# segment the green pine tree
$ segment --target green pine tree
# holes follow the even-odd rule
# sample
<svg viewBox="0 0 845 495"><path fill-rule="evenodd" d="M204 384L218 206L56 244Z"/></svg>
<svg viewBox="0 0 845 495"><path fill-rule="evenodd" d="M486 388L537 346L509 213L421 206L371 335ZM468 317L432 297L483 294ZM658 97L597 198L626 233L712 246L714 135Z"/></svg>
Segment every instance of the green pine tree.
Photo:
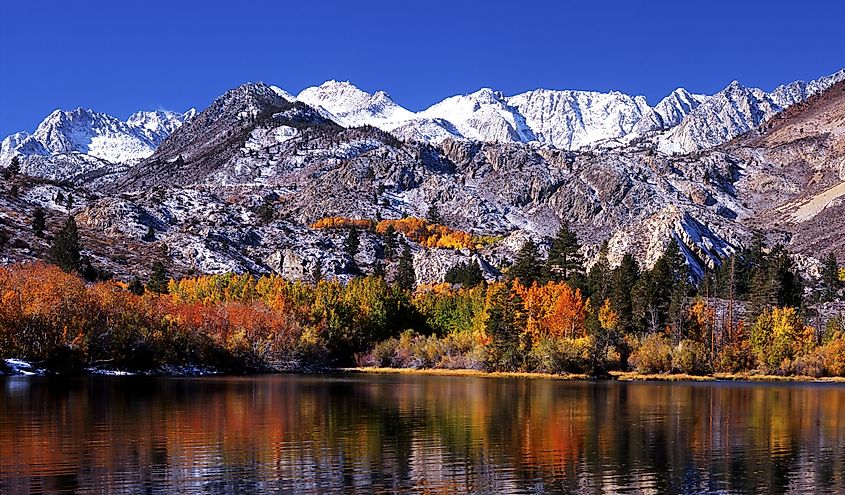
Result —
<svg viewBox="0 0 845 495"><path fill-rule="evenodd" d="M839 266L835 254L831 251L825 258L821 271L821 277L823 289L822 299L826 301L832 301L838 298L842 283L839 279Z"/></svg>
<svg viewBox="0 0 845 495"><path fill-rule="evenodd" d="M584 270L583 263L583 258L579 251L581 247L574 232L571 231L567 222L564 222L559 229L551 244L546 265L549 280L558 282L565 281L571 281L578 275L583 275Z"/></svg>
<svg viewBox="0 0 845 495"><path fill-rule="evenodd" d="M437 208L434 204L431 204L428 209L426 219L429 223L434 224L442 224L442 219Z"/></svg>
<svg viewBox="0 0 845 495"><path fill-rule="evenodd" d="M606 240L600 248L597 260L590 269L588 276L588 292L591 298L599 304L602 304L604 300L610 297L612 281L612 271L609 264L608 257L609 247Z"/></svg>
<svg viewBox="0 0 845 495"><path fill-rule="evenodd" d="M507 270L508 280L514 280L518 279L522 285L529 286L541 279L542 273L543 260L541 258L537 247L532 240L528 239L523 245L518 253L512 266Z"/></svg>
<svg viewBox="0 0 845 495"><path fill-rule="evenodd" d="M414 289L416 285L416 275L413 263L413 260L410 249L406 244L399 259L395 281L398 287L409 291Z"/></svg>
<svg viewBox="0 0 845 495"><path fill-rule="evenodd" d="M141 239L145 242L153 242L155 239L155 232L152 226L148 226L147 232L145 234Z"/></svg>
<svg viewBox="0 0 845 495"><path fill-rule="evenodd" d="M623 257L619 266L612 271L611 294L611 300L612 306L619 316L619 327L626 332L631 333L635 330L633 310L632 291L637 283L640 274L637 262L631 254L626 254Z"/></svg>
<svg viewBox="0 0 845 495"><path fill-rule="evenodd" d="M62 228L55 237L51 250L51 260L65 272L78 272L81 267L81 249L79 231L74 217L70 214Z"/></svg>
<svg viewBox="0 0 845 495"><path fill-rule="evenodd" d="M31 225L33 233L38 237L43 237L46 224L46 214L44 209L39 206L37 206L33 211L32 221Z"/></svg>
<svg viewBox="0 0 845 495"><path fill-rule="evenodd" d="M314 284L320 283L319 282L324 279L324 276L320 260L315 260L314 266L311 272L311 276Z"/></svg>
<svg viewBox="0 0 845 495"><path fill-rule="evenodd" d="M132 293L139 296L144 294L145 289L140 279L136 276L131 279L131 281L127 285L127 290Z"/></svg>
<svg viewBox="0 0 845 495"><path fill-rule="evenodd" d="M444 281L451 284L459 284L463 287L469 288L477 286L484 281L483 273L476 260L472 260L466 263L460 262L450 268L445 274Z"/></svg>
<svg viewBox="0 0 845 495"><path fill-rule="evenodd" d="M356 255L358 251L360 244L360 239L358 229L353 227L349 229L347 237L344 243L344 251L346 255L353 259Z"/></svg>
<svg viewBox="0 0 845 495"><path fill-rule="evenodd" d="M166 267L162 261L155 261L152 266L152 270L146 288L150 292L160 294L165 294L169 292L168 284L169 282L169 275Z"/></svg>
<svg viewBox="0 0 845 495"><path fill-rule="evenodd" d="M524 323L519 316L523 313L519 310L521 302L516 294L507 287L499 285L493 286L491 293L487 295L490 303L485 324L487 333L491 338L488 355L488 367L495 371L513 371L519 369L522 363L525 353L520 352L520 337Z"/></svg>
<svg viewBox="0 0 845 495"><path fill-rule="evenodd" d="M8 166L4 169L3 174L4 179L9 180L12 176L20 173L20 163L18 155L12 157Z"/></svg>
<svg viewBox="0 0 845 495"><path fill-rule="evenodd" d="M397 239L396 232L393 225L388 225L383 234L382 234L384 250L384 257L388 260L392 260L396 256L397 248Z"/></svg>

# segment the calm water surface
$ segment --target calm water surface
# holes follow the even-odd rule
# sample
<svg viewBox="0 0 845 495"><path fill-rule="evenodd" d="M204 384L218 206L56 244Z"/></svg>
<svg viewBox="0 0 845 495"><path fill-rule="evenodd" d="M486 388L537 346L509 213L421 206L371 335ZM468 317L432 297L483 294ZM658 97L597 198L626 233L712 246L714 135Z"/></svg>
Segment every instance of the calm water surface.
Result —
<svg viewBox="0 0 845 495"><path fill-rule="evenodd" d="M95 377L76 379L18 377L0 378L0 493L467 493L845 493L845 386L830 385L567 382L541 380L452 377L356 376L279 376L232 378Z"/></svg>

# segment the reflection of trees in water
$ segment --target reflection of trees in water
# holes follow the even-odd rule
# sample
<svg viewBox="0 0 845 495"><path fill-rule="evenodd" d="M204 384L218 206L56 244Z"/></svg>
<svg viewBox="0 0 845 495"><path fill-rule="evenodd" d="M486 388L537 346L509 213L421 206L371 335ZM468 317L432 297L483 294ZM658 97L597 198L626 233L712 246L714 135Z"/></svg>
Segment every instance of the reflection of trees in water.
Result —
<svg viewBox="0 0 845 495"><path fill-rule="evenodd" d="M259 377L255 378L22 380L8 378L0 398L0 492L73 491L89 486L103 486L105 491L206 491L215 493L294 488L330 491L354 487L364 491L396 492L425 486L429 492L542 490L592 493L634 487L665 492L732 490L760 492L808 491L818 484L845 491L845 390L836 387L789 385L568 383L539 380L389 376L385 377Z"/></svg>

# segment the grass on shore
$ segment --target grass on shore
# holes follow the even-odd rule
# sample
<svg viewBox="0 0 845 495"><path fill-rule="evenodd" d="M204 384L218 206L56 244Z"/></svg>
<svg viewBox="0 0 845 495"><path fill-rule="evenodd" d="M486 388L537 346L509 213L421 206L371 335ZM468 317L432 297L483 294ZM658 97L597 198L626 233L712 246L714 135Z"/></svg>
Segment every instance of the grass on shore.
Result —
<svg viewBox="0 0 845 495"><path fill-rule="evenodd" d="M767 375L748 373L716 373L712 375L670 374L643 374L635 372L622 372L614 371L609 373L608 379L622 381L694 381L698 382L733 381L778 382L845 383L845 377L824 377ZM467 369L435 369L425 368L421 369L407 368L372 367L354 367L352 368L341 368L337 371L350 373L449 376L460 376L498 378L521 378L567 380L589 380L597 378L584 374L557 374L526 372L490 372Z"/></svg>

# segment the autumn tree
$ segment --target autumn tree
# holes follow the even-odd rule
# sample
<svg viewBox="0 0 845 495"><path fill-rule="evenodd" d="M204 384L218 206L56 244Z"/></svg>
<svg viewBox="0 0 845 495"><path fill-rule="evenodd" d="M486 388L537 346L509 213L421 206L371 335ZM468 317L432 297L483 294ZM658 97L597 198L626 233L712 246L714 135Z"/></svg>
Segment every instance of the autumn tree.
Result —
<svg viewBox="0 0 845 495"><path fill-rule="evenodd" d="M81 249L79 231L74 217L69 215L63 227L57 234L53 242L50 253L52 261L64 271L69 273L79 271L81 267Z"/></svg>
<svg viewBox="0 0 845 495"><path fill-rule="evenodd" d="M33 233L38 237L43 237L46 224L46 215L45 211L42 207L38 206L33 210L33 213L31 225Z"/></svg>
<svg viewBox="0 0 845 495"><path fill-rule="evenodd" d="M789 360L793 359L800 353L807 351L814 344L813 337L814 332L803 324L795 308L791 307L777 308L769 310L764 310L757 318L751 330L751 345L759 364L768 372L776 371Z"/></svg>

